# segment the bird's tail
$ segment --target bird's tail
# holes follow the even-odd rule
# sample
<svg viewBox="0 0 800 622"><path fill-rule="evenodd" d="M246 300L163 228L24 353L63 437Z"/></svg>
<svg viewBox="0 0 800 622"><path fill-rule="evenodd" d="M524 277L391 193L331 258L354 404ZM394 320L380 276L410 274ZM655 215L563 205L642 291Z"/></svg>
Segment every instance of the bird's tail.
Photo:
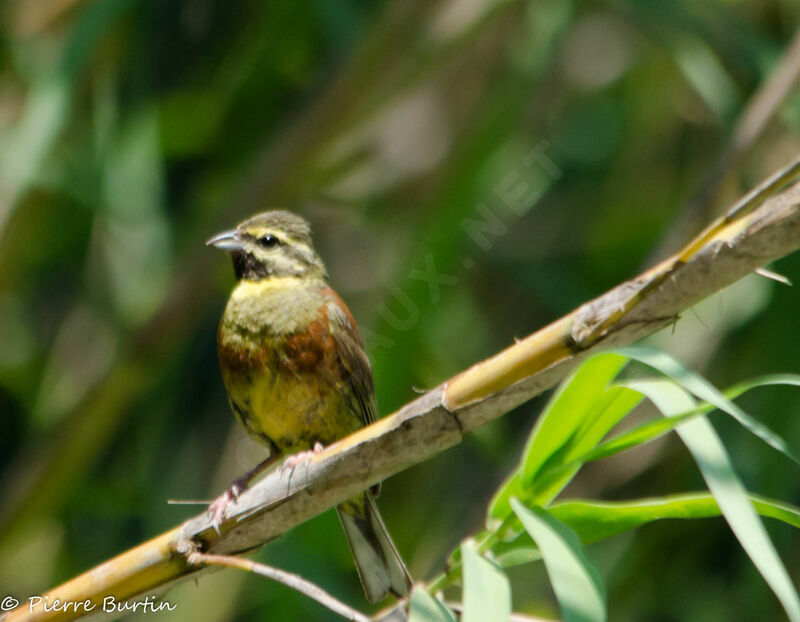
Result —
<svg viewBox="0 0 800 622"><path fill-rule="evenodd" d="M399 597L407 595L412 582L411 578L390 537L376 506L371 493L366 492L337 507L337 511L347 537L367 599L371 602L377 602L386 597L389 590Z"/></svg>

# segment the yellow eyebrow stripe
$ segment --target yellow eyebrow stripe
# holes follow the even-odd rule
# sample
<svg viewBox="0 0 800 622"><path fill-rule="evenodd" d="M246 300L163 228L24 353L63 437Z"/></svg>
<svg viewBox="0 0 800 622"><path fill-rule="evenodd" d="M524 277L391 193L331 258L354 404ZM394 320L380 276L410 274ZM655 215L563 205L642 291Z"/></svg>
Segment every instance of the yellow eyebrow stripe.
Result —
<svg viewBox="0 0 800 622"><path fill-rule="evenodd" d="M245 231L256 238L259 238L265 235L270 234L274 235L280 240L289 244L308 253L313 253L313 249L309 245L294 238L288 235L286 231L272 227L257 227L259 228L247 229Z"/></svg>

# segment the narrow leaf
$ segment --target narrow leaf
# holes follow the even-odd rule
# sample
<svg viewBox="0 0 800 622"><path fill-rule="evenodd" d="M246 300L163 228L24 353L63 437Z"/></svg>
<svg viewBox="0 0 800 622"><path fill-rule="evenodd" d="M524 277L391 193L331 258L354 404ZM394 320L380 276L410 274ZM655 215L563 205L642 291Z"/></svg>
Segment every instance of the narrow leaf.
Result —
<svg viewBox="0 0 800 622"><path fill-rule="evenodd" d="M550 457L533 479L529 480L522 476L522 482L525 489L525 495L533 504L545 506L550 503L573 478L584 462L577 459L596 445L622 419L641 401L641 395L622 386L611 386L597 397L594 407L588 412L573 436L563 449Z"/></svg>
<svg viewBox="0 0 800 622"><path fill-rule="evenodd" d="M597 400L627 362L627 358L616 354L602 354L591 358L584 362L568 381L562 384L540 417L523 454L523 479L529 481L533 479L549 458L565 445L573 434L583 425L588 414L597 408Z"/></svg>
<svg viewBox="0 0 800 622"><path fill-rule="evenodd" d="M619 502L610 502L575 500L556 503L547 509L553 516L574 530L584 544L600 541L635 529L649 523L666 519L698 519L720 516L719 505L711 494L704 492L650 498ZM497 542L491 549L492 555L503 568L538 560L542 555L529 535L524 531L513 540ZM750 494L749 498L760 515L781 521L796 528L800 528L800 508L777 500Z"/></svg>
<svg viewBox="0 0 800 622"><path fill-rule="evenodd" d="M409 622L456 622L456 618L445 605L433 597L424 589L415 586L409 601Z"/></svg>
<svg viewBox="0 0 800 622"><path fill-rule="evenodd" d="M684 422L676 429L679 435L692 454L722 513L742 546L780 601L790 620L800 622L800 599L760 519L748 497L747 492L737 476L721 441L708 420L704 418L695 418ZM628 381L627 385L647 396L666 417L689 410L695 406L694 401L684 390L673 383L665 380Z"/></svg>
<svg viewBox="0 0 800 622"><path fill-rule="evenodd" d="M539 547L565 622L598 622L606 620L606 603L605 590L599 572L586 556L578 538L574 532L542 508L527 508L515 497L510 501L513 509L527 531Z"/></svg>
<svg viewBox="0 0 800 622"><path fill-rule="evenodd" d="M671 378L688 391L732 416L752 433L777 450L796 462L800 463L800 456L795 450L791 449L785 441L766 426L752 418L705 379L686 368L667 354L650 348L638 347L629 347L616 350L619 354L635 360L652 368Z"/></svg>
<svg viewBox="0 0 800 622"><path fill-rule="evenodd" d="M462 593L463 607L462 622L508 622L511 612L511 591L508 579L500 568L494 563L486 559L479 554L472 543L464 543L461 547L463 563L463 589Z"/></svg>
<svg viewBox="0 0 800 622"><path fill-rule="evenodd" d="M571 377L561 385L540 416L527 442L520 464L495 494L487 514L487 526L492 528L511 514L510 498L514 496L524 497L539 505L547 505L573 477L580 467L575 458L593 447L641 400L641 396L623 387L608 387L627 362L627 358L614 354L601 354L588 359Z"/></svg>
<svg viewBox="0 0 800 622"><path fill-rule="evenodd" d="M594 449L586 453L579 459L585 462L594 461L609 457L628 449L645 444L662 436L671 431L683 421L692 417L700 416L704 411L698 408L686 412L671 418L648 421L599 445Z"/></svg>
<svg viewBox="0 0 800 622"><path fill-rule="evenodd" d="M633 447L641 445L656 439L673 430L683 420L710 412L716 407L706 402L702 404L695 409L666 418L661 418L646 422L599 445L576 460L582 463L599 460L616 454ZM779 385L800 386L800 376L788 374L777 374L759 377L737 384L723 392L728 399L734 399L755 388Z"/></svg>
<svg viewBox="0 0 800 622"><path fill-rule="evenodd" d="M568 501L554 505L549 509L553 515L576 531L585 544L605 539L654 521L666 519L698 519L719 516L720 510L717 502L710 493L691 493L625 502L608 502ZM759 514L780 520L792 526L800 528L800 509L778 501L753 495L749 497Z"/></svg>

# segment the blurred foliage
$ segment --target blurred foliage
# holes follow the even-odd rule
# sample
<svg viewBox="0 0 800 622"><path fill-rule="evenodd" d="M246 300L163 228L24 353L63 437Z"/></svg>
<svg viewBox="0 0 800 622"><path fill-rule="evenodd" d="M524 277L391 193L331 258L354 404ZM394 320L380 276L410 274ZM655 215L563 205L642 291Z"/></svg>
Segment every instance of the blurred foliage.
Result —
<svg viewBox="0 0 800 622"><path fill-rule="evenodd" d="M230 417L216 363L214 329L233 279L228 262L202 244L208 236L261 209L286 205L309 218L334 284L359 321L373 363L381 410L386 414L429 387L638 272L707 175L748 98L768 75L800 22L800 7L788 0L613 0L609 2L479 0L293 3L203 0L6 0L0 9L0 592L26 595L54 585L190 516L192 508L165 505L166 498L210 498L260 456ZM778 619L780 607L721 519L697 529L693 522L659 523L587 548L608 586L609 618L653 620ZM489 497L516 463L541 402L535 401L479 431L457 448L387 481L379 504L414 576L430 579L465 535L481 530ZM798 371L797 293L754 276L701 305L652 341L721 386L761 373ZM177 620L327 619L317 606L284 588L227 571L181 586L170 594ZM697 490L702 482L676 440L665 440L587 466L569 486L570 495L624 501L663 491ZM336 518L329 512L264 548L258 559L295 571L364 610L363 597ZM722 207L799 150L800 98L795 90L742 165L716 195L715 208ZM797 503L800 483L784 458L721 419L718 428L748 490ZM795 448L800 446L799 397L787 387L745 395L742 404ZM510 570L515 610L557 616L557 604L540 566ZM767 524L778 552L796 549L799 535L790 526ZM774 269L800 282L800 255L780 260ZM800 577L799 560L783 555L790 577Z"/></svg>

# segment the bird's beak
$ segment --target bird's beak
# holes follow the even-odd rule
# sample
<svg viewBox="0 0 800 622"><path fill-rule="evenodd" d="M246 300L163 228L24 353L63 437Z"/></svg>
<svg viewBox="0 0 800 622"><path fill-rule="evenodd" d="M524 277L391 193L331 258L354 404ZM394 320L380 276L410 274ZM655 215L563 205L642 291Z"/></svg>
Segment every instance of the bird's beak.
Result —
<svg viewBox="0 0 800 622"><path fill-rule="evenodd" d="M236 229L222 232L212 237L206 241L206 246L213 246L219 249L230 252L241 251L243 248Z"/></svg>

